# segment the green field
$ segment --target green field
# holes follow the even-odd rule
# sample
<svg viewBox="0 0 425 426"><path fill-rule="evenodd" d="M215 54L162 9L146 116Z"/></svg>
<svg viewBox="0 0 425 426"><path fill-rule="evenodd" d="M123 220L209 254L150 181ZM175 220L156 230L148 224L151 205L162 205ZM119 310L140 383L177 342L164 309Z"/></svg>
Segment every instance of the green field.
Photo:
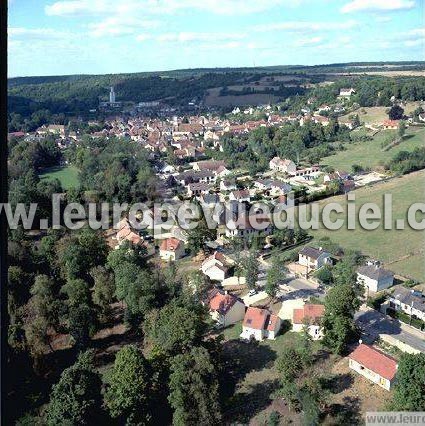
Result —
<svg viewBox="0 0 425 426"><path fill-rule="evenodd" d="M380 165L382 165L392 159L394 155L401 151L411 151L418 147L425 146L425 127L410 127L406 132L405 138L399 145L395 146L387 151L382 151L381 143L391 134L397 135L395 130L384 130L377 133L372 141L358 142L349 144L345 144L346 150L337 152L336 154L322 159L321 164L350 172L353 164L357 164L365 168L369 168L373 169Z"/></svg>
<svg viewBox="0 0 425 426"><path fill-rule="evenodd" d="M405 230L385 230L382 222L376 230L363 230L356 220L356 230L348 230L345 225L341 229L333 231L322 228L308 231L316 238L328 236L333 241L346 248L359 250L366 255L383 261L388 268L398 274L425 282L425 264L424 260L425 250L425 231L412 230L406 223ZM393 222L398 219L406 219L408 207L414 203L423 203L425 190L425 169L412 174L392 179L389 181L358 189L354 192L356 196L356 213L365 202L374 202L383 210L383 194L392 194L393 202ZM319 203L321 207L331 202L337 202L343 206L344 214L338 215L338 219L346 217L346 210L347 204L346 197L341 195L324 200ZM421 220L422 216L418 215L417 220Z"/></svg>
<svg viewBox="0 0 425 426"><path fill-rule="evenodd" d="M77 187L79 183L78 176L79 171L76 167L72 166L57 166L59 167L54 167L44 170L40 175L40 180L49 180L58 179L61 183L63 189L65 190Z"/></svg>

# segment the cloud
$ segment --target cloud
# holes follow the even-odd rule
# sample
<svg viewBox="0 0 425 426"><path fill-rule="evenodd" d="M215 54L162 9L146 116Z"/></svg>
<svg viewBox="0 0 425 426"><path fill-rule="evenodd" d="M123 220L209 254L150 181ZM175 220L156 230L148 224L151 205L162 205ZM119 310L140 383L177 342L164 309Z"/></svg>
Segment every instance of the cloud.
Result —
<svg viewBox="0 0 425 426"><path fill-rule="evenodd" d="M317 45L321 43L323 39L321 38L323 37L310 37L312 38L298 40L296 43L297 46L308 46Z"/></svg>
<svg viewBox="0 0 425 426"><path fill-rule="evenodd" d="M161 42L179 42L183 43L192 42L211 42L215 41L228 42L234 42L242 39L246 37L246 35L241 33L207 33L185 32L178 33L167 33L159 35L156 39Z"/></svg>
<svg viewBox="0 0 425 426"><path fill-rule="evenodd" d="M420 46L424 45L425 41L425 28L415 28L417 29L413 29L401 34L401 39L404 40L404 45L407 47L413 47Z"/></svg>
<svg viewBox="0 0 425 426"><path fill-rule="evenodd" d="M392 21L392 18L388 16L377 16L375 19L376 22L380 23L384 23Z"/></svg>
<svg viewBox="0 0 425 426"><path fill-rule="evenodd" d="M9 37L15 39L20 38L24 38L27 40L32 40L36 39L38 40L55 39L59 39L64 38L70 36L70 33L66 32L59 31L49 28L35 28L13 27L8 27L8 33Z"/></svg>
<svg viewBox="0 0 425 426"><path fill-rule="evenodd" d="M97 37L124 35L134 34L141 29L151 29L156 28L160 25L160 21L142 21L136 18L119 15L117 16L107 18L100 22L89 24L90 35Z"/></svg>
<svg viewBox="0 0 425 426"><path fill-rule="evenodd" d="M251 14L266 11L278 6L295 7L299 5L303 0L270 0L266 1L250 0L140 0L61 0L45 6L45 14L52 16L70 16L89 15L110 14L124 12L128 13L143 12L144 15L159 14L173 14L183 10L199 10L219 15Z"/></svg>
<svg viewBox="0 0 425 426"><path fill-rule="evenodd" d="M153 37L149 34L141 34L136 37L137 42L138 41L141 42L146 41L151 39Z"/></svg>
<svg viewBox="0 0 425 426"><path fill-rule="evenodd" d="M325 30L325 31L334 30L345 30L354 28L359 24L353 20L341 22L323 22L301 21L290 21L277 23L273 23L255 26L254 30L261 32L277 31L300 32L311 32Z"/></svg>
<svg viewBox="0 0 425 426"><path fill-rule="evenodd" d="M412 9L415 5L415 0L352 0L351 2L344 5L341 9L341 13L348 13L366 11L394 11L399 10Z"/></svg>

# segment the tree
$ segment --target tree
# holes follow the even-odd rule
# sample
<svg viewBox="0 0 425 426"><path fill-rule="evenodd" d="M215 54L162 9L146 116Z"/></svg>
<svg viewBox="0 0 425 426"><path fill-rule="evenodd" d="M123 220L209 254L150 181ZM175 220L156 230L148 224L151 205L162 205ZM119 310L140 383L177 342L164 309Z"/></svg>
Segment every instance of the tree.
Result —
<svg viewBox="0 0 425 426"><path fill-rule="evenodd" d="M397 371L397 381L395 386L391 409L395 411L425 411L425 354L422 353L418 354L403 354L400 359Z"/></svg>
<svg viewBox="0 0 425 426"><path fill-rule="evenodd" d="M53 386L45 417L46 423L51 426L70 424L79 424L83 425L96 424L99 420L101 409L102 400L101 393L101 382L100 375L95 371L92 352L87 352L80 355L76 363L62 372L59 382Z"/></svg>
<svg viewBox="0 0 425 426"><path fill-rule="evenodd" d="M120 349L116 356L114 364L110 375L108 378L108 384L105 396L105 403L112 417L120 419L128 424L143 424L147 423L151 416L149 410L149 394L150 372L149 365L141 352L133 345L127 345Z"/></svg>
<svg viewBox="0 0 425 426"><path fill-rule="evenodd" d="M404 113L404 109L400 106L396 104L390 108L388 115L389 115L389 119L394 120L399 120L403 118Z"/></svg>
<svg viewBox="0 0 425 426"><path fill-rule="evenodd" d="M177 426L196 425L217 425L221 424L221 412L219 400L219 387L216 367L212 361L211 357L206 349L202 347L193 347L190 351L176 356L172 359L171 366L170 382L169 384L170 390L169 401L173 410L173 424Z"/></svg>
<svg viewBox="0 0 425 426"><path fill-rule="evenodd" d="M92 299L95 305L97 305L100 309L103 317L107 317L110 311L110 305L114 299L115 293L115 284L114 277L113 273L109 272L105 267L101 266L97 266L91 270L90 274L94 281L94 286L92 295Z"/></svg>
<svg viewBox="0 0 425 426"><path fill-rule="evenodd" d="M319 281L325 285L331 285L333 282L332 266L326 265L325 266L316 271L314 275Z"/></svg>
<svg viewBox="0 0 425 426"><path fill-rule="evenodd" d="M356 334L356 328L354 320L354 313L360 307L360 302L352 285L348 284L337 284L328 291L325 302L325 312L322 324L324 328L324 344L336 353L341 354L346 350L348 344Z"/></svg>
<svg viewBox="0 0 425 426"><path fill-rule="evenodd" d="M216 236L216 229L209 229L207 223L206 219L202 215L202 219L200 219L196 227L188 232L188 248L192 254L198 254L202 250L203 250L206 242L215 240Z"/></svg>
<svg viewBox="0 0 425 426"><path fill-rule="evenodd" d="M398 136L401 138L403 138L405 134L406 130L406 124L404 120L400 120L398 127Z"/></svg>
<svg viewBox="0 0 425 426"><path fill-rule="evenodd" d="M282 261L278 256L273 256L271 263L271 267L267 271L267 278L265 288L266 293L273 299L275 298L277 293L279 289L279 283L284 277L287 270Z"/></svg>
<svg viewBox="0 0 425 426"><path fill-rule="evenodd" d="M245 272L246 284L249 289L255 289L259 271L259 263L257 259L257 255L256 252L251 252L248 256L245 261Z"/></svg>
<svg viewBox="0 0 425 426"><path fill-rule="evenodd" d="M206 330L206 324L204 321L204 310L179 305L176 303L172 303L165 306L158 311L153 311L151 315L147 318L146 324L144 329L148 339L158 346L165 352L169 354L176 354L188 350L193 346L201 343L204 334Z"/></svg>

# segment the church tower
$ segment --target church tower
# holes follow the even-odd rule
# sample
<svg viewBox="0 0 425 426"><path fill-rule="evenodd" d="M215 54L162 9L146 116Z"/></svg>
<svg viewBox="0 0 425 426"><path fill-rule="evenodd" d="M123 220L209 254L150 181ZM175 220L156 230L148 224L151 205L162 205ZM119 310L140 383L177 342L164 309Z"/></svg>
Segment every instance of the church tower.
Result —
<svg viewBox="0 0 425 426"><path fill-rule="evenodd" d="M110 104L115 103L115 98L116 100L115 95L114 88L113 85L110 89L109 100Z"/></svg>

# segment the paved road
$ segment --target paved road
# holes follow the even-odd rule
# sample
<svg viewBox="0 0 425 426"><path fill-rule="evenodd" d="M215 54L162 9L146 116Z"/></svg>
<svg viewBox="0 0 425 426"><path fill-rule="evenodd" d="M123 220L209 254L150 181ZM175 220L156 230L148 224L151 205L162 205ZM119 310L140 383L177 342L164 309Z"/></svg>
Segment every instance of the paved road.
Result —
<svg viewBox="0 0 425 426"><path fill-rule="evenodd" d="M365 334L364 339L372 341L380 335L378 334L387 334L418 350L425 353L425 336L423 337L415 331L409 331L408 327L404 326L402 327L399 322L375 310L369 310L363 311L363 310L356 313L354 317L357 323Z"/></svg>

